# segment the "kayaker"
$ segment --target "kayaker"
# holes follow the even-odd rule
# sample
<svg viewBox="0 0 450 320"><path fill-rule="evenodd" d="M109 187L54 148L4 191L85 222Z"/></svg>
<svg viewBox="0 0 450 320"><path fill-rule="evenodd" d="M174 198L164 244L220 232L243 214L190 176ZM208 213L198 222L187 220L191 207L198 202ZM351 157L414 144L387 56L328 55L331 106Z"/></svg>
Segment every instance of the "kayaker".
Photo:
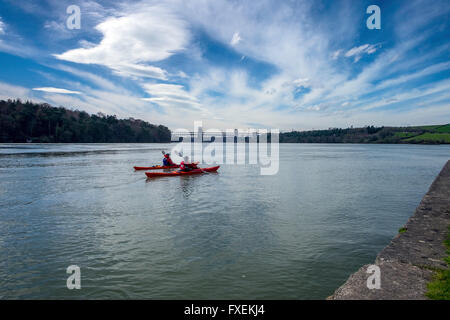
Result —
<svg viewBox="0 0 450 320"><path fill-rule="evenodd" d="M194 162L186 165L188 166L188 167L192 169L198 169L198 166L197 166L199 162Z"/></svg>
<svg viewBox="0 0 450 320"><path fill-rule="evenodd" d="M179 171L182 171L187 172L192 170L192 168L191 168L187 165L186 165L184 161L181 161L179 169Z"/></svg>
<svg viewBox="0 0 450 320"><path fill-rule="evenodd" d="M166 153L165 155L164 153L163 165L166 166L173 166L175 165L171 158L170 159L170 154Z"/></svg>
<svg viewBox="0 0 450 320"><path fill-rule="evenodd" d="M188 167L190 169L198 169L198 166L197 166L199 162L193 162L191 163L189 158L188 156L184 156L183 159L186 167Z"/></svg>

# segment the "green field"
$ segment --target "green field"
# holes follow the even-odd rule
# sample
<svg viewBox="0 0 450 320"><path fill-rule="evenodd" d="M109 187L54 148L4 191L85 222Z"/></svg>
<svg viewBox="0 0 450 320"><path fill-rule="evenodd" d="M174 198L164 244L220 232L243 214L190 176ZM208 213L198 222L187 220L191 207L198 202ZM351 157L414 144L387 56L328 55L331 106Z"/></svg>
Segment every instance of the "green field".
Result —
<svg viewBox="0 0 450 320"><path fill-rule="evenodd" d="M394 133L394 137L399 138L401 143L450 143L450 124L446 124L444 125L430 125L413 127L399 128L400 130Z"/></svg>
<svg viewBox="0 0 450 320"><path fill-rule="evenodd" d="M423 142L448 143L450 143L450 133L430 133L428 132L417 136L406 139L404 140L410 142L415 142L419 143Z"/></svg>
<svg viewBox="0 0 450 320"><path fill-rule="evenodd" d="M419 129L426 130L434 131L438 128L443 126L441 125L428 125L424 126L421 126L415 127Z"/></svg>
<svg viewBox="0 0 450 320"><path fill-rule="evenodd" d="M444 133L450 133L450 124L446 124L448 125L441 126L435 129L435 132Z"/></svg>
<svg viewBox="0 0 450 320"><path fill-rule="evenodd" d="M395 132L395 136L400 138L403 139L413 137L418 135L418 133L414 132Z"/></svg>

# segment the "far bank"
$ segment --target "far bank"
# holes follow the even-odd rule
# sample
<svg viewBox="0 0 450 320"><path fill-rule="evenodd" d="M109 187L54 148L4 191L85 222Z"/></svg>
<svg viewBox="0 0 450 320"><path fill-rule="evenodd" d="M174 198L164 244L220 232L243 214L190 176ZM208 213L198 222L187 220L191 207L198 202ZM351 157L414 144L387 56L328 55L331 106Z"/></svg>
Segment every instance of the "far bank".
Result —
<svg viewBox="0 0 450 320"><path fill-rule="evenodd" d="M171 141L172 132L164 125L157 125L135 118L119 119L113 115L107 115L100 113L91 115L86 112L62 107L56 108L47 104L39 104L28 101L10 100L0 100L0 143L157 143L166 143ZM279 143L359 143L382 144L450 144L450 124L398 127L390 127L386 126L376 127L372 125L358 128L331 128L324 130L294 131L282 131L279 136ZM216 136L222 136L219 131Z"/></svg>

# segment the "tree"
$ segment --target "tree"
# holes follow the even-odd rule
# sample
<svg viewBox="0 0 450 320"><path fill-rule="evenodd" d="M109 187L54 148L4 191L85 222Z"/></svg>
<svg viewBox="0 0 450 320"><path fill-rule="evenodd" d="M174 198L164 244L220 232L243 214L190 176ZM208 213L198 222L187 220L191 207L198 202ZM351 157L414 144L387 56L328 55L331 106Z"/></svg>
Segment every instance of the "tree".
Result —
<svg viewBox="0 0 450 320"><path fill-rule="evenodd" d="M167 127L161 125L157 126L141 120L131 119L119 119L114 115L105 115L101 113L92 116L83 111L69 110L62 107L56 108L46 104L36 104L28 101L24 104L19 100L0 100L0 142L25 142L31 138L34 142L108 142L112 143L119 142L170 142L171 132Z"/></svg>

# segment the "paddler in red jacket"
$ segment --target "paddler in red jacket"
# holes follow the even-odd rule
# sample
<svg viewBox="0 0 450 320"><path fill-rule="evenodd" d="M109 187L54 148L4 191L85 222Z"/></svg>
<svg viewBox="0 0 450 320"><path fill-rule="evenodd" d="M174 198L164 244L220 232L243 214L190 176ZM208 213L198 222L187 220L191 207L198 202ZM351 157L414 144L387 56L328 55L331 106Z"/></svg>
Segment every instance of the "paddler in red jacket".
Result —
<svg viewBox="0 0 450 320"><path fill-rule="evenodd" d="M184 161L181 161L179 169L179 171L182 171L187 172L192 170L192 168L191 168L187 165L186 165Z"/></svg>
<svg viewBox="0 0 450 320"><path fill-rule="evenodd" d="M175 165L171 158L170 159L170 154L166 153L165 155L164 153L163 165L166 166L173 166Z"/></svg>
<svg viewBox="0 0 450 320"><path fill-rule="evenodd" d="M199 162L190 162L188 156L184 156L182 161L180 164L180 171L189 171L193 169L199 169L198 166ZM187 168L187 170L181 170L181 166L184 166L182 167ZM181 152L180 154L177 154L181 157L182 156Z"/></svg>

